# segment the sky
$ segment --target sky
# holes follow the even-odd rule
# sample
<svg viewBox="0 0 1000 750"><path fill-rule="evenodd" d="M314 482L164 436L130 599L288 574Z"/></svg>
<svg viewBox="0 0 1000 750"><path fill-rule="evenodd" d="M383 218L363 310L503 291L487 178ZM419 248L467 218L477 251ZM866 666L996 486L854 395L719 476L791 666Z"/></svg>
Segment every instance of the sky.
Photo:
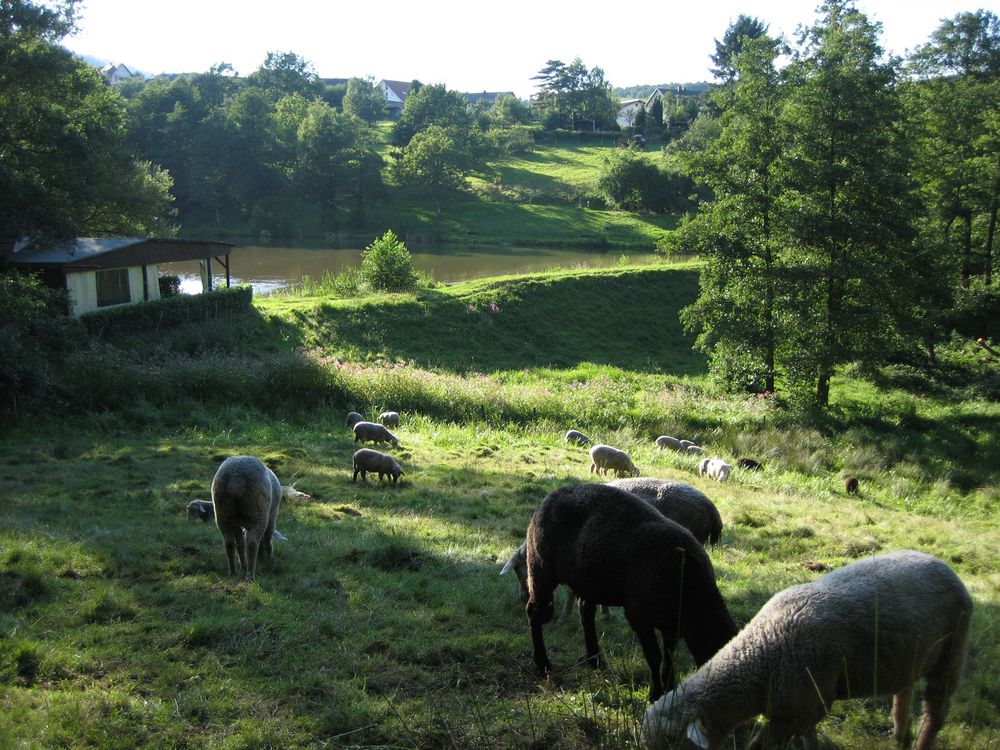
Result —
<svg viewBox="0 0 1000 750"><path fill-rule="evenodd" d="M306 60L320 77L384 79L439 84L461 92L510 91L525 99L537 91L533 78L551 59L570 63L578 57L587 68L600 67L613 87L712 80L710 56L731 22L744 13L767 23L770 33L794 38L797 27L815 22L817 2L806 0L749 3L730 0L695 0L694 4L639 0L624 3L584 0L556 3L549 0L506 0L484 3L473 0L382 0L371 4L354 0L84 0L80 5L79 32L61 42L74 52L107 62L124 63L130 70L147 74L205 72L221 61L231 64L241 76L258 69L269 52L292 52ZM902 55L927 41L942 19L982 8L1000 15L1000 0L857 0L856 6L883 27L881 42L887 52Z"/></svg>

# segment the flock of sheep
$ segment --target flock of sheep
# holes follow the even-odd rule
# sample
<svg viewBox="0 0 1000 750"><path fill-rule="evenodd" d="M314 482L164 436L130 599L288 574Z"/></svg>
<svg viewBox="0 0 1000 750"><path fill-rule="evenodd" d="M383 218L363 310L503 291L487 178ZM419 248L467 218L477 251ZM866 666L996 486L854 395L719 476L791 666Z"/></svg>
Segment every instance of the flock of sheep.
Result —
<svg viewBox="0 0 1000 750"><path fill-rule="evenodd" d="M564 618L578 600L588 664L602 665L595 621L596 607L620 606L641 647L650 671L649 705L639 731L650 745L715 750L730 746L733 730L760 715L767 717L750 741L750 748L779 747L799 737L809 750L818 749L816 727L836 699L892 694L895 739L903 747L911 742L910 711L914 684L925 679L923 713L915 748L929 750L941 727L962 671L969 638L973 601L956 573L939 558L907 549L864 559L775 594L741 630L731 617L704 545L720 543L723 522L717 508L704 493L685 483L642 477L627 452L600 443L589 448L591 473L618 476L610 482L567 485L546 495L530 520L524 541L500 571L516 573L530 628L535 665L545 675L552 671L541 630L554 616L554 590L561 585L569 589ZM188 517L214 518L223 536L230 575L236 575L237 554L247 580L253 580L259 551L270 558L281 499L310 497L282 484L257 457L238 456L225 459L212 481L212 502L192 501ZM356 442L400 444L388 428L400 425L397 412L384 412L375 423L352 411L347 418ZM393 456L363 447L353 455L354 481L370 472L397 482L403 471ZM679 641L683 639L698 669L678 686L673 657ZM726 482L733 467L721 458L704 458L699 463L699 475ZM660 447L703 456L703 447L663 435L654 441ZM585 447L591 439L575 429L565 433L564 441ZM743 470L760 470L759 461L744 456L734 463Z"/></svg>

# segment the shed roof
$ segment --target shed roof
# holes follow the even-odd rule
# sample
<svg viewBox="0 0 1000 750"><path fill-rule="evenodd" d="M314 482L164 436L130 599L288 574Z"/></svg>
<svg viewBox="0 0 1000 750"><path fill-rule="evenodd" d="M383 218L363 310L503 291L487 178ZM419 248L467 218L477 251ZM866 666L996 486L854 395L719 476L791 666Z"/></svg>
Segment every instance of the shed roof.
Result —
<svg viewBox="0 0 1000 750"><path fill-rule="evenodd" d="M93 270L179 261L207 259L217 256L230 254L233 244L224 242L151 238L77 238L63 241L39 243L30 242L17 244L7 261L10 266L29 268L62 268L68 270Z"/></svg>

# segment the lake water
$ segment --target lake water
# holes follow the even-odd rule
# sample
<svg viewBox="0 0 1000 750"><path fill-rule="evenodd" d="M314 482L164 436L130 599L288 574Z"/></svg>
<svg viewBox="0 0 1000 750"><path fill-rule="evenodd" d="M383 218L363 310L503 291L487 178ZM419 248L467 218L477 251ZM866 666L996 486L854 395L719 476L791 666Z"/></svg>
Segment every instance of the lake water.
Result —
<svg viewBox="0 0 1000 750"><path fill-rule="evenodd" d="M652 262L655 258L653 251L634 251L576 248L500 247L495 246L462 248L457 246L437 247L417 245L409 247L416 270L429 273L437 282L446 283L488 276L546 271L553 268L614 266L624 254L634 263ZM348 268L360 266L363 248L260 246L235 246L229 259L232 285L247 283L253 286L255 294L266 294L300 283L304 276L319 280L327 273L335 275ZM161 274L175 274L181 277L182 293L201 293L201 283L197 262L159 264ZM220 264L213 262L213 287L225 286L225 273Z"/></svg>

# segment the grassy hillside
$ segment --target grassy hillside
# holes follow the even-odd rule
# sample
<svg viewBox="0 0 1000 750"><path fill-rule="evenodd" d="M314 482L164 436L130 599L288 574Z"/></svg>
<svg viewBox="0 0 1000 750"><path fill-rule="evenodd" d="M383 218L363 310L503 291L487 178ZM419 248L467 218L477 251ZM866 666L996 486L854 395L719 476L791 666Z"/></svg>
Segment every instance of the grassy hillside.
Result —
<svg viewBox="0 0 1000 750"><path fill-rule="evenodd" d="M568 425L629 451L644 475L689 481L716 501L725 525L721 544L710 552L723 595L738 622L746 622L773 592L856 559L901 547L929 551L955 567L976 600L969 662L938 747L1000 749L1000 576L995 565L1000 542L1000 406L968 389L905 391L849 377L837 380L835 409L822 419L798 415L770 399L717 394L675 318L695 292L695 270L679 268L571 272L472 282L417 293L346 300L288 296L257 300L255 314L134 341L110 341L73 365L80 391L66 391L68 418L34 420L0 435L0 748L531 747L637 747L637 720L645 706L646 663L620 610L598 623L609 667L596 673L585 666L579 624L548 624L544 634L557 673L543 681L532 668L530 639L514 581L497 575L542 497L557 486L592 479L586 452L560 439ZM261 564L252 586L228 579L219 530L184 518L188 501L205 497L219 462L240 452L257 455L313 500L282 506L274 565ZM342 420L351 407L371 417L386 406L403 413L397 457L406 472L400 487L351 483L350 458L355 448ZM889 698L836 703L819 729L831 748L874 750L893 748ZM716 456L756 455L766 467L719 485L699 478L693 457L657 451L652 438L664 433L698 440ZM842 492L846 473L862 479L857 497ZM681 669L693 668L682 645Z"/></svg>

